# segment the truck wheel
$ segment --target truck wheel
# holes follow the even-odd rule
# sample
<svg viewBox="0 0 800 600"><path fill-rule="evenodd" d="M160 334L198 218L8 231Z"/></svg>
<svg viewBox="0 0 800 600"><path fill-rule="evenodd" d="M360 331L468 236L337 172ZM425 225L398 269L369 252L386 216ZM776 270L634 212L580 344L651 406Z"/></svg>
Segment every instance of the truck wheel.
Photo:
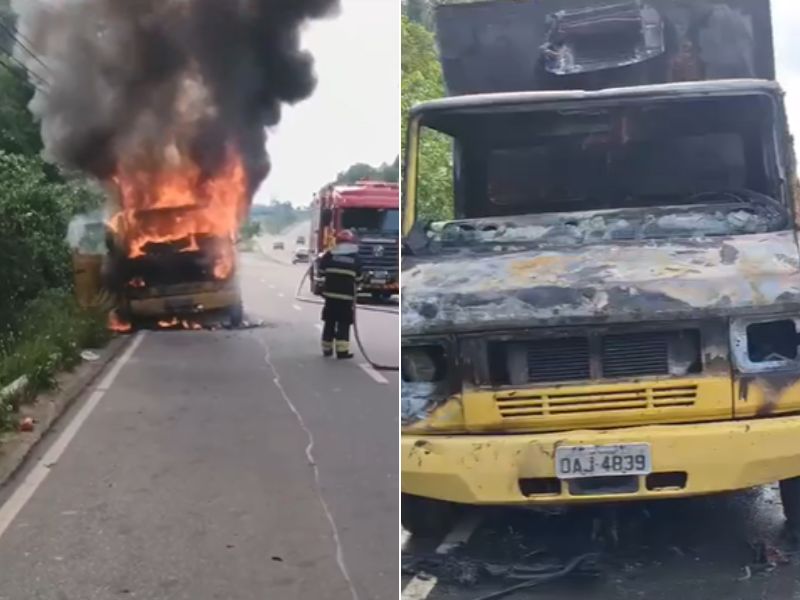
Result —
<svg viewBox="0 0 800 600"><path fill-rule="evenodd" d="M800 477L780 481L780 492L784 515L790 528L795 531L800 532Z"/></svg>
<svg viewBox="0 0 800 600"><path fill-rule="evenodd" d="M405 494L401 494L401 522L403 527L414 536L425 537L436 537L446 534L452 527L458 514L457 505L447 502Z"/></svg>
<svg viewBox="0 0 800 600"><path fill-rule="evenodd" d="M228 312L229 322L231 327L239 327L243 324L244 318L243 303L240 301L230 307Z"/></svg>

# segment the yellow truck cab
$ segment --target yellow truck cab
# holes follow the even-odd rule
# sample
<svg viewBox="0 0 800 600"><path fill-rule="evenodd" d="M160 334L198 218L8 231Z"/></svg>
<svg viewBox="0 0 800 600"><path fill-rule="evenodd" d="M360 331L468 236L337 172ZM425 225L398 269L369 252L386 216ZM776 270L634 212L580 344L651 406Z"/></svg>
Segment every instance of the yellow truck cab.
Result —
<svg viewBox="0 0 800 600"><path fill-rule="evenodd" d="M402 313L402 515L405 528L419 534L444 524L450 507L460 505L545 505L667 498L723 492L780 481L785 514L792 524L800 524L800 257L798 246L794 156L779 86L774 82L769 3L723 0L610 3L500 0L440 7L436 14L438 41L450 97L415 107L409 119L403 216ZM427 219L421 183L427 175L419 155L425 130L453 142L452 218Z"/></svg>

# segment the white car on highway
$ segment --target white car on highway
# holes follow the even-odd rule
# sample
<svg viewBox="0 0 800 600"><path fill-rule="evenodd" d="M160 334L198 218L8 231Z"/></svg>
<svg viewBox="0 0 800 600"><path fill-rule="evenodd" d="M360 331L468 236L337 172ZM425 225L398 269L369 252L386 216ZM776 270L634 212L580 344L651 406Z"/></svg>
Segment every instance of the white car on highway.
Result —
<svg viewBox="0 0 800 600"><path fill-rule="evenodd" d="M308 248L304 247L298 247L295 251L292 259L292 263L295 264L300 263L304 263L309 261L309 252Z"/></svg>

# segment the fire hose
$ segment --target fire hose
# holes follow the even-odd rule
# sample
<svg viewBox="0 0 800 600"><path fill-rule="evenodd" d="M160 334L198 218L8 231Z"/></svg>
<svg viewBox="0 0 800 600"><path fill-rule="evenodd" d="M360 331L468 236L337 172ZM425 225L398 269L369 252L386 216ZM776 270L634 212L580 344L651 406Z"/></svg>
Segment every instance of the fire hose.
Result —
<svg viewBox="0 0 800 600"><path fill-rule="evenodd" d="M399 371L399 366L388 366L377 363L371 359L365 349L360 337L358 327L357 312L360 310L393 314L397 314L397 311L372 307L359 307L357 301L357 290L355 290L353 301L353 330L356 343L361 353L372 368L378 371L390 371L395 372ZM315 298L307 298L302 296L301 292L312 271L313 266L309 266L301 279L296 292L295 301L318 305L324 305L324 302Z"/></svg>

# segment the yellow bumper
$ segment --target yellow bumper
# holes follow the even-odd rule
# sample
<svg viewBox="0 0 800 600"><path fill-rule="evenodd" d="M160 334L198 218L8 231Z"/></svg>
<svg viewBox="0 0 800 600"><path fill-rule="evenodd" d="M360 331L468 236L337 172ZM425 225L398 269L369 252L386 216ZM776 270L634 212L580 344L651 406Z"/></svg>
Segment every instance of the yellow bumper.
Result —
<svg viewBox="0 0 800 600"><path fill-rule="evenodd" d="M167 315L198 313L227 309L237 304L241 298L237 288L228 288L216 291L208 291L151 297L143 299L133 299L129 301L130 310L132 315L142 317L159 317Z"/></svg>
<svg viewBox="0 0 800 600"><path fill-rule="evenodd" d="M402 491L409 494L467 504L491 504L514 505L578 503L690 496L742 489L800 475L800 416L756 420L684 425L646 426L611 430L529 434L441 436L403 435L401 443L402 455ZM638 490L620 493L573 494L568 485L555 479L554 452L558 445L596 445L643 442L651 444L654 474L685 473L685 481L681 487L649 489L652 479L638 478ZM555 487L546 493L532 492L525 482L549 480Z"/></svg>

